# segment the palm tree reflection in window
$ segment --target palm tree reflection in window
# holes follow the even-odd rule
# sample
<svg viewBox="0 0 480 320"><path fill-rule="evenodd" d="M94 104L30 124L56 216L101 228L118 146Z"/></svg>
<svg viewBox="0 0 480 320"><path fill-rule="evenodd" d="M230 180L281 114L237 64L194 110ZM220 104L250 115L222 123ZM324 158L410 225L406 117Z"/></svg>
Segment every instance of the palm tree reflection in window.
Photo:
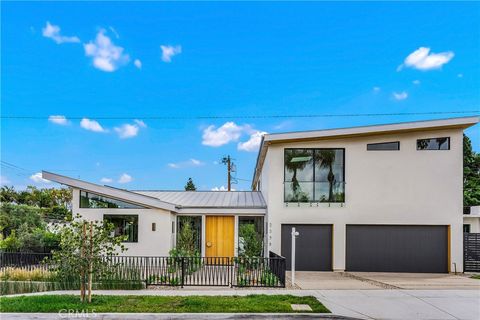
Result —
<svg viewBox="0 0 480 320"><path fill-rule="evenodd" d="M320 168L325 168L329 170L327 177L328 183L329 183L329 187L328 202L335 202L333 190L335 182L335 176L333 172L333 166L335 162L335 151L333 150L320 150L320 152L316 152L315 155L316 158L315 161L320 163Z"/></svg>
<svg viewBox="0 0 480 320"><path fill-rule="evenodd" d="M285 157L286 179L287 177L287 172L291 174L291 179L284 180L289 183L292 193L288 192L286 185L286 189L285 200L290 202L307 202L314 199L308 192L302 190L301 183L306 186L303 182L311 183L313 179L313 166L312 157L313 153L312 150L302 149L287 149L285 152ZM299 181L298 174L302 173Z"/></svg>

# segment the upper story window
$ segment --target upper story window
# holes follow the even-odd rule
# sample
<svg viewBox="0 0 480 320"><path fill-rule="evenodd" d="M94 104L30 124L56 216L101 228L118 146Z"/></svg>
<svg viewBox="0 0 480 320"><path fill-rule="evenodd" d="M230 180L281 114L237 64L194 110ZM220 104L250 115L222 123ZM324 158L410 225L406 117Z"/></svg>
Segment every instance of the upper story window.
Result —
<svg viewBox="0 0 480 320"><path fill-rule="evenodd" d="M442 138L438 138L418 139L417 142L417 150L450 150L450 137L440 137Z"/></svg>
<svg viewBox="0 0 480 320"><path fill-rule="evenodd" d="M400 150L400 142L398 141L394 142L387 142L377 143L367 144L367 150L370 151L393 151Z"/></svg>
<svg viewBox="0 0 480 320"><path fill-rule="evenodd" d="M303 149L293 148L284 150L284 202L345 202L344 181L344 149Z"/></svg>
<svg viewBox="0 0 480 320"><path fill-rule="evenodd" d="M114 225L114 232L115 236L127 236L126 242L138 242L138 215L104 215L104 220L109 222Z"/></svg>
<svg viewBox="0 0 480 320"><path fill-rule="evenodd" d="M81 190L80 193L80 208L117 208L124 209L122 208L129 209L144 209L145 207L115 199L88 192Z"/></svg>

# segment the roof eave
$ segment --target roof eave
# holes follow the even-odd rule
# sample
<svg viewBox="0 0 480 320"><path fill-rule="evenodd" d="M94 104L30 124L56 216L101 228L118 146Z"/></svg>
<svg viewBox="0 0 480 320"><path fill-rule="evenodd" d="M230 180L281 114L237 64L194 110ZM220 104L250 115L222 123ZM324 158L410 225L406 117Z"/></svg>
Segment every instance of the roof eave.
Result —
<svg viewBox="0 0 480 320"><path fill-rule="evenodd" d="M175 212L177 208L173 204L165 202L155 198L130 191L107 186L104 186L65 176L45 171L42 171L42 177L47 180L54 181L61 184L80 189L93 192L102 195L130 202L148 207L161 209Z"/></svg>

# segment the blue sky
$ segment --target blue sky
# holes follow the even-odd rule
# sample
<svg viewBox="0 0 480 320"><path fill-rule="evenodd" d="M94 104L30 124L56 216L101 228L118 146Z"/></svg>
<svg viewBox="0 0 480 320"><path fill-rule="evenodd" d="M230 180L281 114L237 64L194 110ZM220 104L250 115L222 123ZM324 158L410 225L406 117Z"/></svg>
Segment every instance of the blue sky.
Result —
<svg viewBox="0 0 480 320"><path fill-rule="evenodd" d="M217 162L228 153L236 160L238 178L248 180L252 177L259 137L262 132L293 131L430 119L469 114L312 118L227 118L231 116L433 112L480 110L480 3L474 3L238 3L89 3L71 2L21 3L3 2L1 16L1 116L38 117L34 119L1 119L1 135L2 183L22 187L30 184L48 186L34 175L44 169L94 182L132 189L182 189L188 177L192 177L199 188L209 190L226 184L225 167ZM466 131L478 152L480 142L478 125ZM197 117L223 115L223 119L151 119L151 117ZM249 190L249 181L240 180L235 189Z"/></svg>

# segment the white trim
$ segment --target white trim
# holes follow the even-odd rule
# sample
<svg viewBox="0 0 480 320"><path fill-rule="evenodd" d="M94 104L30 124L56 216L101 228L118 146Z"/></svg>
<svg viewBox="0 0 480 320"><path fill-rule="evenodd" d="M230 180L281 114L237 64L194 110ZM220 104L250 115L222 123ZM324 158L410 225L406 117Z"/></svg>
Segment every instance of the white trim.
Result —
<svg viewBox="0 0 480 320"><path fill-rule="evenodd" d="M261 209L257 208L253 209L233 208L226 208L228 209L220 208L190 208L186 209L177 209L177 213L181 215L183 214L190 215L194 214L217 215L266 215L266 209Z"/></svg>

